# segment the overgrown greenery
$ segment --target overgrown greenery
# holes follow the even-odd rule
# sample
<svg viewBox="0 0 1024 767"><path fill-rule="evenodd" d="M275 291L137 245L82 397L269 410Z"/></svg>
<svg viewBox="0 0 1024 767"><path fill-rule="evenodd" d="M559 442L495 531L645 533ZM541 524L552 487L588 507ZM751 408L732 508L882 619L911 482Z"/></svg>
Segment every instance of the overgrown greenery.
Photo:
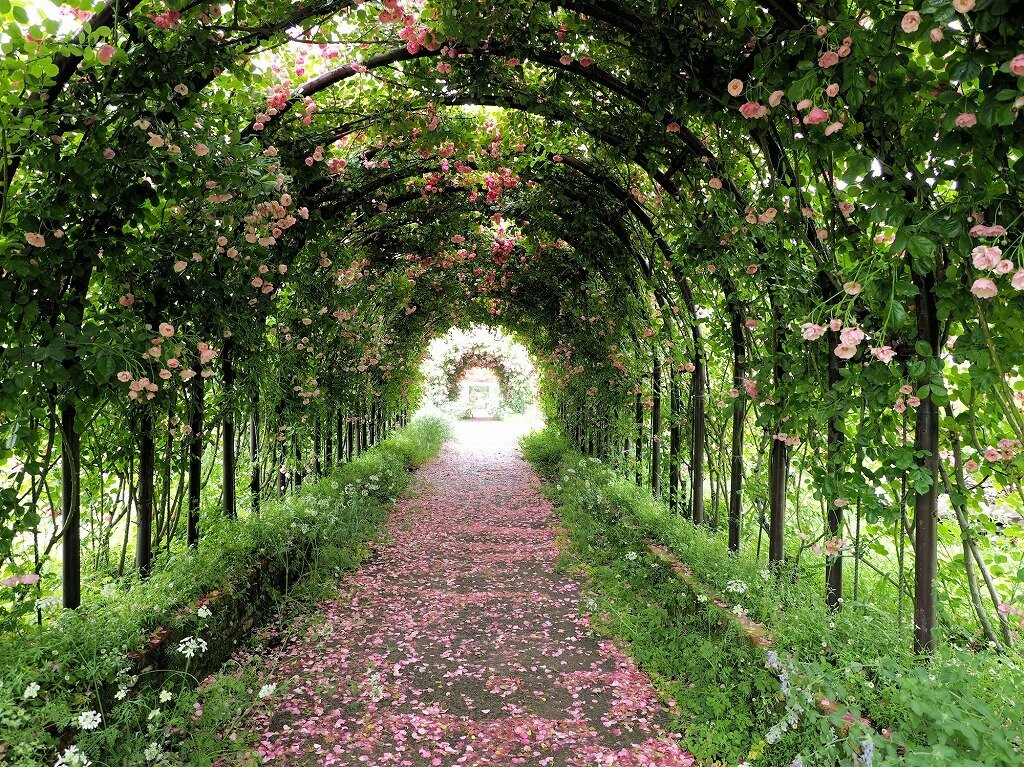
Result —
<svg viewBox="0 0 1024 767"><path fill-rule="evenodd" d="M388 439L280 501L267 504L260 514L212 523L197 550L178 551L143 582L131 577L96 585L78 611L64 611L38 628L27 625L2 637L0 649L0 759L15 767L52 763L54 753L64 753L64 764L75 764L71 743L96 764L208 764L237 745L232 735L259 699L252 688L263 670L258 662L240 665L232 661L225 671L198 685L197 668L213 671L203 657L208 652L224 656L226 637L239 634L233 621L268 619L268 615L248 615L232 596L244 601L264 599L251 586L261 573L275 573L272 583L264 580L279 613L299 609L303 603L327 593L338 575L363 561L391 506L409 481L409 471L432 458L449 435L448 425L437 419L418 419ZM164 663L157 668L141 666L136 654L147 650L151 638L170 636L170 644L156 657Z"/></svg>
<svg viewBox="0 0 1024 767"><path fill-rule="evenodd" d="M593 594L587 606L596 627L622 639L673 706L677 726L685 733L687 747L703 759L771 765L850 765L892 763L911 765L1018 765L1023 758L1024 704L1017 693L1024 681L1024 664L1019 656L950 645L925 664L908 654L907 629L873 603L845 601L841 617L826 610L820 597L824 586L819 568L800 563L773 574L748 553L730 553L719 535L668 512L666 505L598 460L577 454L558 428L551 427L523 439L524 455L549 479L545 489L555 501L569 540L568 562L586 575ZM692 578L678 574L647 547L662 544L684 563ZM771 644L752 641L751 626L764 625Z"/></svg>

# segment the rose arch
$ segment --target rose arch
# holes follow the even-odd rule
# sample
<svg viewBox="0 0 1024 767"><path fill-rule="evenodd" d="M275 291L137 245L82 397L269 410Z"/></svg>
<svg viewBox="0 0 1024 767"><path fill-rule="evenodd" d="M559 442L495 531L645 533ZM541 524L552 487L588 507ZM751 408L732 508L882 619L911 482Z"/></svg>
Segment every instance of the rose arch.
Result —
<svg viewBox="0 0 1024 767"><path fill-rule="evenodd" d="M699 717L683 726L710 761L754 760L765 748L779 765L807 757L786 715L831 734L821 763L870 764L873 753L950 753L953 764L1020 759L1012 738L979 755L977 721L1017 722L1008 691L972 679L1018 680L1024 603L1018 529L1024 482L1024 253L1024 6L1007 0L707 1L332 0L218 4L154 0L83 0L58 8L40 0L0 0L0 635L53 640L80 616L123 608L132 641L154 629L155 599L168 616L197 599L182 572L246 541L262 553L268 508L278 509L406 424L424 392L421 363L433 339L475 323L501 328L521 339L537 364L539 398L568 455L587 454L703 543L654 527L629 545L650 554L670 538L679 575L720 549L710 584L657 613L658 622L731 593L742 626L790 615L796 604L814 605L816 641L782 626L774 656L731 657L737 674L770 663L771 685L800 663L808 695L780 705L777 689L756 698L783 725L730 738ZM18 751L51 762L69 724L42 720L79 699L70 694L43 712L42 697L16 699ZM520 371L485 348L465 348L445 364L448 390L471 364L493 369L509 398L521 389ZM969 713L949 725L913 680L933 676ZM831 710L838 680L866 679L846 709ZM897 738L875 737L863 722L879 715L900 718ZM702 686L722 718L738 710L719 682ZM0 690L25 689L22 677L0 668ZM892 692L905 684L926 702L909 707ZM609 529L602 542L640 530L633 522ZM745 572L767 584L743 591Z"/></svg>

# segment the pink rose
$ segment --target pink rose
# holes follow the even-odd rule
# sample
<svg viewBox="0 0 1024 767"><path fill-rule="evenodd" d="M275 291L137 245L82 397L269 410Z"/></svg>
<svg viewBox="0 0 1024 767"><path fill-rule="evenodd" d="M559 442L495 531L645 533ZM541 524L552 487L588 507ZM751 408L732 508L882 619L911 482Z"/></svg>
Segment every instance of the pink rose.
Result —
<svg viewBox="0 0 1024 767"><path fill-rule="evenodd" d="M848 295L855 296L859 294L862 290L861 284L856 282L851 281L847 282L843 285L844 290Z"/></svg>
<svg viewBox="0 0 1024 767"><path fill-rule="evenodd" d="M944 33L941 27L935 27L929 31L929 36L932 42L938 43L943 39Z"/></svg>
<svg viewBox="0 0 1024 767"><path fill-rule="evenodd" d="M804 118L804 124L813 125L824 123L829 119L829 115L828 111L815 106Z"/></svg>
<svg viewBox="0 0 1024 767"><path fill-rule="evenodd" d="M997 295L998 289L996 285L992 280L985 278L978 278L973 284L970 289L973 295L979 298L985 299L989 299Z"/></svg>
<svg viewBox="0 0 1024 767"><path fill-rule="evenodd" d="M827 87L825 92L827 96L831 97L835 97L839 93L840 87L838 83L832 83Z"/></svg>
<svg viewBox="0 0 1024 767"><path fill-rule="evenodd" d="M718 177L714 177L710 179L709 184L710 188L717 190L720 190L722 187L722 181Z"/></svg>
<svg viewBox="0 0 1024 767"><path fill-rule="evenodd" d="M1024 76L1024 52L1014 57L1009 63L1009 69L1011 73L1017 76Z"/></svg>
<svg viewBox="0 0 1024 767"><path fill-rule="evenodd" d="M801 325L802 335L805 340L816 340L821 337L825 331L825 327L812 323L805 323Z"/></svg>
<svg viewBox="0 0 1024 767"><path fill-rule="evenodd" d="M896 357L896 352L890 346L886 345L886 346L872 348L871 352L874 357L883 363L887 363Z"/></svg>
<svg viewBox="0 0 1024 767"><path fill-rule="evenodd" d="M958 13L965 14L974 9L975 5L975 0L952 0L953 7Z"/></svg>
<svg viewBox="0 0 1024 767"><path fill-rule="evenodd" d="M977 119L975 113L962 113L955 118L955 126L959 128L968 128L972 127L977 123Z"/></svg>
<svg viewBox="0 0 1024 767"><path fill-rule="evenodd" d="M1014 289L1019 291L1024 290L1024 269L1019 269L1013 276L1011 280L1011 284Z"/></svg>
<svg viewBox="0 0 1024 767"><path fill-rule="evenodd" d="M855 347L864 340L865 336L864 332L859 327L856 326L843 329L840 333L840 340L843 345L850 345Z"/></svg>
<svg viewBox="0 0 1024 767"><path fill-rule="evenodd" d="M163 337L168 338L173 336L175 332L175 328L172 324L164 322L159 324L158 329L159 334Z"/></svg>
<svg viewBox="0 0 1024 767"><path fill-rule="evenodd" d="M824 130L824 135L829 136L834 134L838 132L843 129L844 125L841 121L837 121L828 125Z"/></svg>
<svg viewBox="0 0 1024 767"><path fill-rule="evenodd" d="M979 269L988 270L994 269L1000 261L1002 256L1001 248L997 246L976 246L972 251L972 260L975 267Z"/></svg>
<svg viewBox="0 0 1024 767"><path fill-rule="evenodd" d="M1011 261L1007 259L1003 259L995 266L994 270L995 274L1004 275L1009 273L1015 269L1015 264Z"/></svg>
<svg viewBox="0 0 1024 767"><path fill-rule="evenodd" d="M834 355L842 359L850 359L855 356L857 350L856 346L843 343L835 347L834 351Z"/></svg>
<svg viewBox="0 0 1024 767"><path fill-rule="evenodd" d="M977 461L970 459L965 464L966 469L971 472L975 472L979 469L979 465Z"/></svg>
<svg viewBox="0 0 1024 767"><path fill-rule="evenodd" d="M728 93L732 96L735 97L739 96L744 90L744 83L738 79L733 79L728 83L727 88Z"/></svg>
<svg viewBox="0 0 1024 767"><path fill-rule="evenodd" d="M770 107L774 108L779 106L785 96L785 92L781 90L776 90L769 96L768 101Z"/></svg>
<svg viewBox="0 0 1024 767"><path fill-rule="evenodd" d="M818 58L818 65L823 68L830 68L839 63L839 54L833 51L827 51Z"/></svg>
<svg viewBox="0 0 1024 767"><path fill-rule="evenodd" d="M901 22L901 27L905 33L912 33L917 31L922 21L921 15L916 11L909 11L903 18Z"/></svg>
<svg viewBox="0 0 1024 767"><path fill-rule="evenodd" d="M97 58L101 63L105 65L109 63L117 52L117 50L114 46L107 44L103 44L97 52Z"/></svg>
<svg viewBox="0 0 1024 767"><path fill-rule="evenodd" d="M767 114L767 108L757 102L745 102L739 109L742 116L747 119L756 119L762 117Z"/></svg>

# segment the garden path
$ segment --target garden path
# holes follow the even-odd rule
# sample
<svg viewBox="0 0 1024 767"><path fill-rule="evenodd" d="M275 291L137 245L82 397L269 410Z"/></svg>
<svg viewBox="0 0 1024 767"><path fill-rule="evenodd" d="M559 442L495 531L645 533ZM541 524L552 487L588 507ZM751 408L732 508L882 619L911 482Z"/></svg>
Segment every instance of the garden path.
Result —
<svg viewBox="0 0 1024 767"><path fill-rule="evenodd" d="M520 427L494 422L464 422L436 460L422 469L390 518L387 538L371 561L342 581L338 599L323 603L320 617L270 658L279 689L251 724L259 736L259 751L266 763L382 767L471 767L521 765L576 767L591 765L688 767L694 762L665 728L667 717L648 678L612 642L593 636L579 610L580 586L573 578L556 570L557 547L550 503L540 494L538 478L518 454Z"/></svg>

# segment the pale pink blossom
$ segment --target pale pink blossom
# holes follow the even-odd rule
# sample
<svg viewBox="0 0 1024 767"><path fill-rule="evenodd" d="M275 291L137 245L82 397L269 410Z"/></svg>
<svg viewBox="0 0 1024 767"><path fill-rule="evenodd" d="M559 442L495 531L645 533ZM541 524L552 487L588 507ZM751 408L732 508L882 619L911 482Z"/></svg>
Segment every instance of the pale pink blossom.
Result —
<svg viewBox="0 0 1024 767"><path fill-rule="evenodd" d="M1014 289L1020 291L1024 290L1024 269L1021 269L1015 272L1011 280L1011 284Z"/></svg>
<svg viewBox="0 0 1024 767"><path fill-rule="evenodd" d="M175 327L169 323L164 322L159 324L158 329L159 334L164 337L167 338L174 336L175 332Z"/></svg>
<svg viewBox="0 0 1024 767"><path fill-rule="evenodd" d="M965 14L974 9L975 5L975 0L952 0L953 7L958 13Z"/></svg>
<svg viewBox="0 0 1024 767"><path fill-rule="evenodd" d="M884 363L887 363L896 357L896 352L889 345L878 347L871 348L871 353L875 358Z"/></svg>
<svg viewBox="0 0 1024 767"><path fill-rule="evenodd" d="M862 287L860 283L852 281L843 284L844 291L848 294L852 296L856 296L862 291Z"/></svg>
<svg viewBox="0 0 1024 767"><path fill-rule="evenodd" d="M905 14L901 22L901 27L905 33L912 33L918 30L922 21L921 15L916 11L911 11Z"/></svg>
<svg viewBox="0 0 1024 767"><path fill-rule="evenodd" d="M819 107L813 107L803 119L804 124L813 125L824 123L829 119L829 112Z"/></svg>
<svg viewBox="0 0 1024 767"><path fill-rule="evenodd" d="M805 323L801 325L802 335L805 340L816 340L824 335L825 329L823 326L812 323Z"/></svg>
<svg viewBox="0 0 1024 767"><path fill-rule="evenodd" d="M1011 73L1017 76L1024 76L1024 52L1013 57L1009 63L1008 66Z"/></svg>
<svg viewBox="0 0 1024 767"><path fill-rule="evenodd" d="M747 119L757 119L766 115L768 111L763 105L757 102L745 102L739 109L742 116Z"/></svg>
<svg viewBox="0 0 1024 767"><path fill-rule="evenodd" d="M818 60L818 65L822 68L831 68L839 63L839 54L833 51L827 51L820 56Z"/></svg>
<svg viewBox="0 0 1024 767"><path fill-rule="evenodd" d="M26 242L33 247L40 248L44 247L46 244L45 236L42 234L34 232L26 232L24 236Z"/></svg>
<svg viewBox="0 0 1024 767"><path fill-rule="evenodd" d="M957 128L969 128L974 126L977 122L977 116L973 113L962 113L956 117L954 123Z"/></svg>
<svg viewBox="0 0 1024 767"><path fill-rule="evenodd" d="M117 52L117 50L113 45L105 44L98 49L96 56L100 63L105 65L109 63Z"/></svg>
<svg viewBox="0 0 1024 767"><path fill-rule="evenodd" d="M853 345L843 343L835 347L834 351L834 355L842 359L850 359L856 355L857 347Z"/></svg>
<svg viewBox="0 0 1024 767"><path fill-rule="evenodd" d="M994 268L994 272L999 275L1004 275L1009 273L1015 269L1015 264L1011 261L1007 259L1002 259Z"/></svg>
<svg viewBox="0 0 1024 767"><path fill-rule="evenodd" d="M997 266L1002 257L1002 250L997 246L987 246L979 245L972 249L972 262L976 268L984 270L992 270Z"/></svg>
<svg viewBox="0 0 1024 767"><path fill-rule="evenodd" d="M859 327L855 326L843 329L840 333L840 342L845 345L850 345L855 347L865 339L865 333Z"/></svg>
<svg viewBox="0 0 1024 767"><path fill-rule="evenodd" d="M998 289L996 285L991 279L983 278L978 278L973 284L970 289L973 295L979 298L986 299L991 298L998 294Z"/></svg>
<svg viewBox="0 0 1024 767"><path fill-rule="evenodd" d="M769 96L768 101L769 106L773 108L778 107L782 101L785 96L785 92L782 90L776 90Z"/></svg>
<svg viewBox="0 0 1024 767"><path fill-rule="evenodd" d="M727 88L728 93L732 96L735 97L739 96L744 90L744 84L742 80L734 79L728 83Z"/></svg>

